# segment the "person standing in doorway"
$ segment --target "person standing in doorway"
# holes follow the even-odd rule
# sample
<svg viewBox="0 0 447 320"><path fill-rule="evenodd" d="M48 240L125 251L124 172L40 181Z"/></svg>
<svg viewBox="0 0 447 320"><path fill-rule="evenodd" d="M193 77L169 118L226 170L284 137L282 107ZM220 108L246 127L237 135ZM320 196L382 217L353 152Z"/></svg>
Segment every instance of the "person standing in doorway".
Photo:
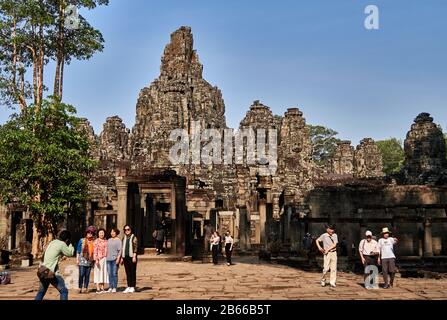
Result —
<svg viewBox="0 0 447 320"><path fill-rule="evenodd" d="M212 235L210 240L211 242L211 250L212 252L213 264L216 265L218 264L218 258L220 242L220 237L217 231L214 231L213 235Z"/></svg>
<svg viewBox="0 0 447 320"><path fill-rule="evenodd" d="M229 267L232 263L232 255L234 243L234 240L229 231L227 231L225 237L225 249L227 264Z"/></svg>
<svg viewBox="0 0 447 320"><path fill-rule="evenodd" d="M305 255L308 261L309 263L310 261L310 252L312 248L312 245L313 241L312 236L310 233L306 233L305 237L303 239L302 244L303 242L303 247Z"/></svg>
<svg viewBox="0 0 447 320"><path fill-rule="evenodd" d="M107 269L107 260L108 242L105 237L106 235L106 229L98 229L98 237L95 241L94 246L94 258L95 262L94 269L94 282L96 285L97 289L96 293L98 294L105 293L105 288L104 290L105 283L109 283Z"/></svg>
<svg viewBox="0 0 447 320"><path fill-rule="evenodd" d="M108 293L116 293L117 289L118 281L118 271L121 257L122 243L118 236L120 232L117 228L113 228L110 233L110 238L108 239L107 262L107 266L109 281L109 288Z"/></svg>
<svg viewBox="0 0 447 320"><path fill-rule="evenodd" d="M94 238L96 230L92 225L86 229L84 238L79 240L77 247L77 264L79 267L79 293L83 293L83 287L84 289L84 293L88 293L89 289L88 289L90 281L91 270L94 264Z"/></svg>
<svg viewBox="0 0 447 320"><path fill-rule="evenodd" d="M204 240L204 250L207 252L211 251L211 239L214 233L214 229L211 225L209 221L206 221L205 224L204 231L205 229Z"/></svg>
<svg viewBox="0 0 447 320"><path fill-rule="evenodd" d="M165 236L165 230L163 226L161 225L159 225L159 226L156 233L156 245L157 255L159 255L164 252L163 248Z"/></svg>
<svg viewBox="0 0 447 320"><path fill-rule="evenodd" d="M378 263L382 265L382 269L384 282L384 289L389 289L387 288L393 287L396 269L396 257L394 253L394 245L398 243L398 239L391 237L391 233L387 227L382 229L382 237L378 243L380 253Z"/></svg>
<svg viewBox="0 0 447 320"><path fill-rule="evenodd" d="M332 288L336 288L337 272L337 251L338 237L335 233L334 226L329 224L327 227L327 232L323 234L317 239L316 243L319 250L324 256L324 262L323 273L321 281L321 286L326 286L326 280L325 280L327 272L330 270L330 284ZM323 247L321 247L320 243L323 243Z"/></svg>
<svg viewBox="0 0 447 320"><path fill-rule="evenodd" d="M373 239L373 235L371 231L366 231L366 235L365 233L366 238L362 240L361 241L359 245L359 252L361 260L362 263L365 269L365 278L367 277L366 270L367 267L371 265L376 266L377 266L378 261L379 249L378 243L377 241Z"/></svg>
<svg viewBox="0 0 447 320"><path fill-rule="evenodd" d="M138 242L137 237L133 234L130 226L126 225L124 228L125 235L124 235L122 247L122 262L125 268L127 281L127 287L123 293L134 293L136 286L136 280L137 258Z"/></svg>
<svg viewBox="0 0 447 320"><path fill-rule="evenodd" d="M68 300L68 290L66 287L65 282L62 276L59 272L59 261L62 256L73 257L75 250L71 242L71 232L64 230L59 233L58 239L57 239L49 243L44 253L43 262L39 268L37 274L40 281L39 290L34 300L41 301L44 297L50 284L58 290L60 294L60 300Z"/></svg>

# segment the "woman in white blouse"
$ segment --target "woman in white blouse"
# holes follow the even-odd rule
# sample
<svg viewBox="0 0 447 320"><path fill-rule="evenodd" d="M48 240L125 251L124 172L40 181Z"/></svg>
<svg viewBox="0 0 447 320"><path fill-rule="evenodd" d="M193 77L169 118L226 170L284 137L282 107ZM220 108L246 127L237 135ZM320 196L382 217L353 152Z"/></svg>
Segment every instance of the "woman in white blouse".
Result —
<svg viewBox="0 0 447 320"><path fill-rule="evenodd" d="M218 263L218 257L220 241L220 237L217 231L215 231L211 237L210 241L211 243L211 248L213 260L214 265L217 265Z"/></svg>
<svg viewBox="0 0 447 320"><path fill-rule="evenodd" d="M231 259L233 250L234 240L229 231L227 231L225 237L225 252L226 254L227 264L229 267L232 263Z"/></svg>

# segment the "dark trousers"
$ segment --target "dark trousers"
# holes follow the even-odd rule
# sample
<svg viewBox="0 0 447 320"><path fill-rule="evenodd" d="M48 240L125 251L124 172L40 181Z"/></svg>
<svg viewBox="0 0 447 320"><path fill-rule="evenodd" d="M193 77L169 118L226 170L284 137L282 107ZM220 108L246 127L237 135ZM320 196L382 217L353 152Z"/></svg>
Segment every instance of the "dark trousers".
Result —
<svg viewBox="0 0 447 320"><path fill-rule="evenodd" d="M87 289L89 285L90 281L91 269L93 268L90 266L81 266L83 265L79 266L79 289L82 289L83 287Z"/></svg>
<svg viewBox="0 0 447 320"><path fill-rule="evenodd" d="M164 241L163 240L159 241L161 240L157 240L156 243L156 247L157 251L161 253L162 251L163 253L163 245Z"/></svg>
<svg viewBox="0 0 447 320"><path fill-rule="evenodd" d="M212 252L213 262L216 266L218 263L219 246L220 245L212 245Z"/></svg>
<svg viewBox="0 0 447 320"><path fill-rule="evenodd" d="M44 297L47 291L50 284L58 290L60 294L60 300L68 300L68 290L65 285L64 279L60 276L58 275L54 278L50 280L46 279L40 279L40 283L39 290L35 298L35 300L39 301L43 300Z"/></svg>
<svg viewBox="0 0 447 320"><path fill-rule="evenodd" d="M227 263L231 264L232 262L232 250L230 250L231 246L231 244L226 244L225 246L225 250Z"/></svg>
<svg viewBox="0 0 447 320"><path fill-rule="evenodd" d="M136 274L137 262L135 263L134 264L131 257L126 257L124 258L123 258L126 275L127 281L127 286L135 288L136 286Z"/></svg>

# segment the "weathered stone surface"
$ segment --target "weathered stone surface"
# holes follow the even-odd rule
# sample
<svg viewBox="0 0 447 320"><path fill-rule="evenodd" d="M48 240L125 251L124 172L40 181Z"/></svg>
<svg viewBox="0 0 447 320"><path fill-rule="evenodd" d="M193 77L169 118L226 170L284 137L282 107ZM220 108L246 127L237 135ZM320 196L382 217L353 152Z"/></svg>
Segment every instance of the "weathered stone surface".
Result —
<svg viewBox="0 0 447 320"><path fill-rule="evenodd" d="M363 215L367 218L369 213L358 213L364 206L381 207L374 212L376 218L388 219L397 215L414 215L414 209L393 211L393 207L406 206L406 199L395 185L387 189L387 180L383 178L381 154L373 140L365 137L355 149L349 141L340 141L327 173L316 167L312 159L312 149L310 133L302 112L297 108L289 108L283 116L275 116L269 107L256 99L240 123L239 130L251 129L257 146L258 142L265 144L265 159L255 152L254 162L247 162L247 152L242 163L236 155L236 141L233 137L232 155L221 163L172 164L169 158L169 153L173 143L169 138L172 131L178 129L185 130L191 137L194 133L203 134L203 129L216 129L222 136L221 147L222 155L226 156L229 150L225 149L223 134L226 128L225 105L220 90L203 79L203 67L194 48L193 36L189 27L181 27L171 35L170 43L166 46L161 60L160 75L150 86L141 90L136 107L136 121L131 134L119 117L108 118L99 139L95 136L90 124L85 120L82 125L92 145L92 157L99 160L100 165L91 182L91 208L96 213L118 211L117 181L130 177L141 177L166 170L174 170L179 175L186 178L185 204L189 213L196 219L213 220L220 231L230 230L242 249L266 248L278 238L287 243L283 251L299 250L305 226L299 219L306 217L310 219L306 228L316 230L322 229L322 222L313 223L312 218L332 220L354 218L353 228L358 226L357 218ZM409 134L406 143L406 170L409 181L430 181L433 172L440 173L445 166L445 150L442 134L428 115L423 114L418 117ZM268 156L273 152L268 143L274 132L277 134L276 161ZM348 240L357 239L359 233L346 225L344 232ZM440 204L444 199L423 199L422 205ZM257 141L260 129L265 131L265 141ZM138 198L137 186L133 186L135 194L130 197ZM417 196L433 194L417 191ZM127 214L134 214L138 208L132 208ZM190 156L196 155L197 151L190 149ZM202 141L200 147L205 146L208 141ZM324 178L330 183L324 184Z"/></svg>
<svg viewBox="0 0 447 320"><path fill-rule="evenodd" d="M313 188L313 182L315 165L312 160L312 148L309 128L306 125L306 121L301 111L297 108L289 108L282 119L282 123L280 131L279 160L279 174L281 178L282 189L284 190L285 202L288 204L302 204L306 193Z"/></svg>
<svg viewBox="0 0 447 320"><path fill-rule="evenodd" d="M99 142L97 137L94 132L94 130L87 118L82 118L81 120L80 118L80 122L78 125L78 130L86 137L89 142L90 146L90 154L93 159L99 159Z"/></svg>
<svg viewBox="0 0 447 320"><path fill-rule="evenodd" d="M101 148L100 156L101 160L107 160L120 161L129 159L128 150L128 143L130 130L126 128L126 127L122 120L117 116L107 118L106 122L104 125L103 130L100 136L100 150Z"/></svg>
<svg viewBox="0 0 447 320"><path fill-rule="evenodd" d="M351 145L351 141L341 141L339 142L335 153L330 162L330 167L329 172L337 176L349 178L349 177L364 178L375 178L384 176L383 171L382 157L378 148L373 139L365 137L355 149Z"/></svg>
<svg viewBox="0 0 447 320"><path fill-rule="evenodd" d="M355 160L354 165L355 176L361 178L367 178L380 177L384 175L383 171L382 156L378 148L373 139L369 138L364 138L357 147L354 156Z"/></svg>
<svg viewBox="0 0 447 320"><path fill-rule="evenodd" d="M346 140L338 143L336 151L331 161L331 173L339 175L354 175L354 156L355 152L353 147L351 145L351 141Z"/></svg>
<svg viewBox="0 0 447 320"><path fill-rule="evenodd" d="M197 53L193 49L193 36L189 27L182 27L171 35L171 42L167 45L162 58L161 72L160 77L153 82L149 88L144 88L140 93L136 109L136 123L132 131L131 148L132 169L138 169L160 167L169 167L171 164L168 157L170 148L174 144L168 140L173 129L185 129L192 133L193 122L198 121L202 128L212 128L217 129L226 127L225 114L225 107L221 92L218 88L211 85L202 78L202 66L199 61Z"/></svg>
<svg viewBox="0 0 447 320"><path fill-rule="evenodd" d="M407 135L404 146L405 152L405 156L404 173L408 183L423 184L425 183L434 184L441 182L445 177L447 167L446 152L446 147L443 133L439 126L434 123L432 117L427 113L421 113L416 118Z"/></svg>

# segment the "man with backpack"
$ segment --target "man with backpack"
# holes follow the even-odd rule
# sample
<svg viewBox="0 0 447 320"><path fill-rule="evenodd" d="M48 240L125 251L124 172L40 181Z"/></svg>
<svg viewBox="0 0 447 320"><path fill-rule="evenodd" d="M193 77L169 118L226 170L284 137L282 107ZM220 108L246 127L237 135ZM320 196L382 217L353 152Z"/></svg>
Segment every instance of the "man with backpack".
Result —
<svg viewBox="0 0 447 320"><path fill-rule="evenodd" d="M365 280L367 275L366 268L371 265L376 266L378 265L379 247L377 241L373 239L373 235L371 231L366 231L366 239L361 240L359 247L359 252L362 263L365 269ZM367 286L366 282L364 286Z"/></svg>
<svg viewBox="0 0 447 320"><path fill-rule="evenodd" d="M59 261L62 256L73 257L75 249L71 243L71 232L64 230L59 233L58 239L51 241L45 251L43 261L37 272L38 277L40 281L40 287L35 299L41 301L44 297L50 284L60 292L60 300L68 300L68 289L66 288L64 280L62 276L59 272Z"/></svg>

